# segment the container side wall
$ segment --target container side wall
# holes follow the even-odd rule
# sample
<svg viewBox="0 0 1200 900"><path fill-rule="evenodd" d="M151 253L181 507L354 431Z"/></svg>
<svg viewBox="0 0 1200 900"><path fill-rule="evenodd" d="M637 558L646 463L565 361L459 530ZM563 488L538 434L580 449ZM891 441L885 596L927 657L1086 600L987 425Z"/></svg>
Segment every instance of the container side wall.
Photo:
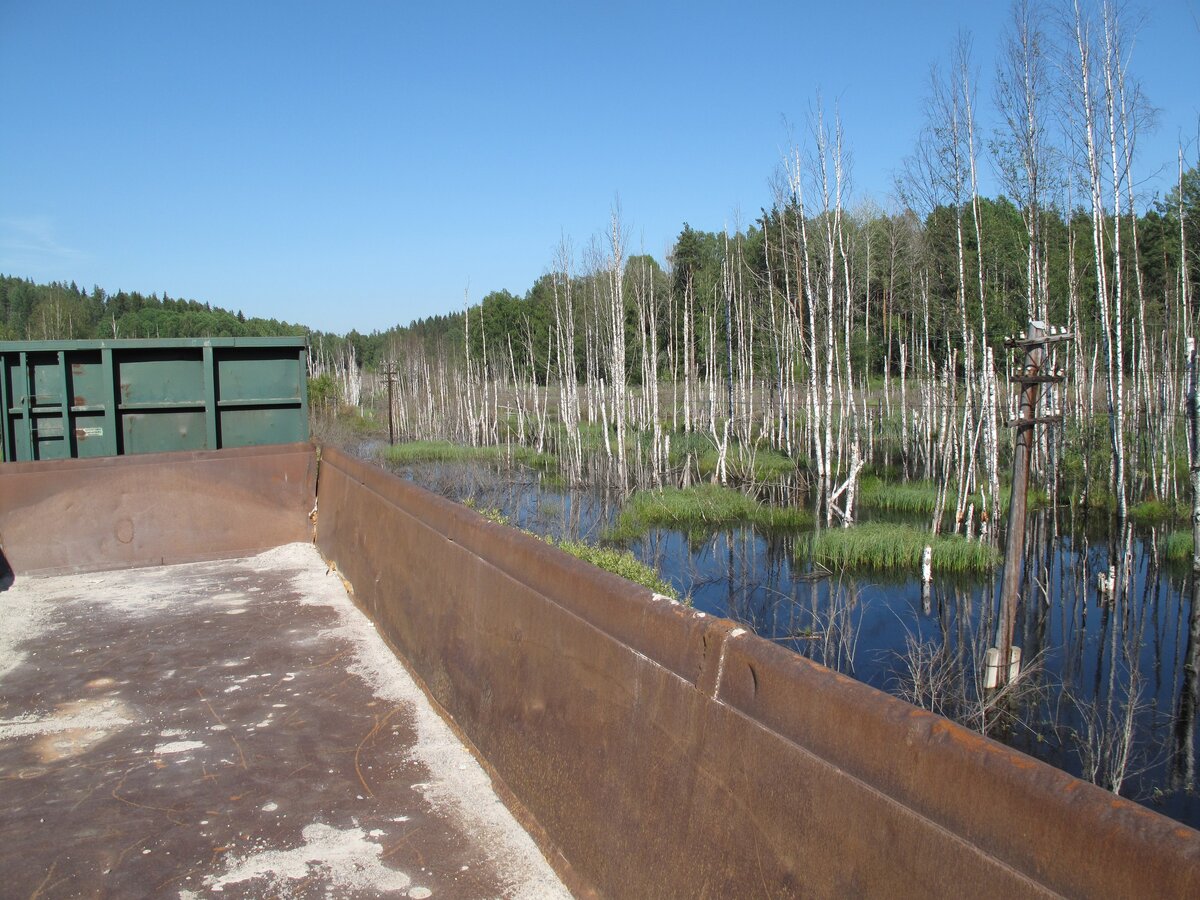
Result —
<svg viewBox="0 0 1200 900"><path fill-rule="evenodd" d="M552 847L599 894L617 897L820 896L1200 896L1200 833L804 659L729 623L680 607L347 455L327 448L320 464L318 546L353 586L354 596L542 829Z"/></svg>
<svg viewBox="0 0 1200 900"><path fill-rule="evenodd" d="M250 555L282 544L312 539L311 513L316 491L316 458L313 446L304 443L269 447L38 462L0 464L0 550L17 576L87 571Z"/></svg>

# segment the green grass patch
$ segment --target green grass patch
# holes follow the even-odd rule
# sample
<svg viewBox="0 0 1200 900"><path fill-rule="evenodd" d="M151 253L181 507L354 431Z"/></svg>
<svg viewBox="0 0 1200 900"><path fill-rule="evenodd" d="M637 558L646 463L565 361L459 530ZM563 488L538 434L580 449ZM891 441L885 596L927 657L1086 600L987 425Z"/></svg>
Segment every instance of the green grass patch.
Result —
<svg viewBox="0 0 1200 900"><path fill-rule="evenodd" d="M766 449L760 449L751 454L741 446L731 442L727 452L726 465L728 475L736 481L751 482L760 482L782 478L795 474L797 470L797 462L777 451ZM697 457L697 467L701 476L710 477L716 474L719 457L717 449L711 445Z"/></svg>
<svg viewBox="0 0 1200 900"><path fill-rule="evenodd" d="M1129 516L1135 522L1141 524L1156 524L1182 518L1184 513L1183 509L1171 503L1156 499L1148 499L1134 504L1129 510Z"/></svg>
<svg viewBox="0 0 1200 900"><path fill-rule="evenodd" d="M360 413L350 407L339 416L340 420L348 427L353 434L360 437L377 435L386 429L386 422L382 427L369 411Z"/></svg>
<svg viewBox="0 0 1200 900"><path fill-rule="evenodd" d="M876 477L863 477L859 483L856 498L856 502L859 507L888 512L916 514L932 514L937 507L938 486L928 481L888 482ZM954 507L954 495L947 495L944 506L952 511Z"/></svg>
<svg viewBox="0 0 1200 900"><path fill-rule="evenodd" d="M765 530L793 530L812 526L812 517L808 511L793 507L784 508L762 503L734 488L710 484L701 484L686 488L666 488L659 490L637 492L626 502L613 527L605 536L611 540L629 539L640 536L654 526L690 532L710 532L741 524L751 524Z"/></svg>
<svg viewBox="0 0 1200 900"><path fill-rule="evenodd" d="M479 506L477 502L474 498L468 497L463 501L463 505L473 510L487 520L496 524L507 525L512 524L509 518L497 507L487 507Z"/></svg>
<svg viewBox="0 0 1200 900"><path fill-rule="evenodd" d="M578 427L581 452L586 455L605 453L604 426L599 423L593 423L581 422ZM566 446L574 444L566 426L561 423L555 423L550 428L550 435L553 442L559 446ZM616 444L616 429L610 425L609 432L609 446L615 450ZM627 430L626 435L627 446L631 446L636 437L634 432Z"/></svg>
<svg viewBox="0 0 1200 900"><path fill-rule="evenodd" d="M748 448L731 439L727 453L726 465L729 478L741 482L763 482L787 477L806 467L804 460L795 460L780 452L766 447ZM669 440L669 464L676 469L690 462L701 477L711 477L717 472L718 450L710 434L703 431L684 432L670 429L669 423L664 423L663 432ZM581 423L579 427L580 447L584 456L606 454L605 431L600 423ZM626 453L632 458L638 447L648 455L651 450L654 433L650 430L637 430L629 428L625 434ZM551 444L563 448L571 443L567 429L559 423L551 427ZM616 426L610 423L608 431L608 446L615 452L617 444Z"/></svg>
<svg viewBox="0 0 1200 900"><path fill-rule="evenodd" d="M798 468L797 461L778 451L763 447L751 450L731 439L727 453L726 464L728 475L736 481L759 482L783 478L795 474ZM710 477L716 473L719 456L715 443L707 432L686 432L676 431L670 433L670 464L676 467L682 466L691 458L695 463L698 473L703 477Z"/></svg>
<svg viewBox="0 0 1200 900"><path fill-rule="evenodd" d="M935 572L946 574L978 573L988 571L1000 562L1000 552L988 544L969 540L961 535L942 535L935 538L925 530L911 526L880 523L865 523L847 529L839 528L826 529L813 536L806 544L807 553L813 561L831 569L854 569L919 572L922 553L926 545L933 546L932 565Z"/></svg>
<svg viewBox="0 0 1200 900"><path fill-rule="evenodd" d="M1136 524L1146 526L1188 520L1191 511L1185 506L1152 498L1128 505L1128 518ZM1117 499L1106 486L1093 485L1087 492L1085 496L1080 493L1079 486L1075 484L1068 495L1069 502L1074 506L1081 506L1093 512L1115 515L1117 508Z"/></svg>
<svg viewBox="0 0 1200 900"><path fill-rule="evenodd" d="M754 479L760 481L789 476L795 474L798 468L797 462L778 450L760 449L754 454L753 461Z"/></svg>
<svg viewBox="0 0 1200 900"><path fill-rule="evenodd" d="M373 438L387 433L387 423L380 424L372 415L370 409L360 413L355 407L346 406L338 408L328 407L310 408L310 428L315 441L337 445L348 441Z"/></svg>
<svg viewBox="0 0 1200 900"><path fill-rule="evenodd" d="M937 505L939 486L930 481L886 481L873 475L860 479L856 501L857 507L885 512L919 515L932 515ZM1027 491L1027 504L1031 509L1049 505L1049 497L1042 488L1032 487ZM957 492L948 490L944 499L943 512L952 512L956 509ZM1009 486L1002 485L1000 493L1001 510L1007 512L1011 491ZM982 495L978 493L968 496L968 504L973 503L978 510L983 504Z"/></svg>
<svg viewBox="0 0 1200 900"><path fill-rule="evenodd" d="M542 536L526 529L518 529L526 534L543 541L604 570L674 599L678 599L678 593L672 585L662 579L654 568L640 561L630 552L593 546L583 542ZM496 507L482 507L469 499L463 503L491 522L502 525L513 525L507 517Z"/></svg>
<svg viewBox="0 0 1200 900"><path fill-rule="evenodd" d="M422 462L513 462L540 469L549 469L557 465L556 457L518 444L491 446L472 446L456 444L446 441L412 441L384 448L383 457L393 464L406 464Z"/></svg>
<svg viewBox="0 0 1200 900"><path fill-rule="evenodd" d="M1166 538L1163 545L1166 559L1171 562L1186 562L1191 560L1193 553L1193 538L1191 530L1173 530Z"/></svg>
<svg viewBox="0 0 1200 900"><path fill-rule="evenodd" d="M662 579L654 568L640 561L630 552L593 546L579 541L559 540L544 538L546 542L576 557L600 568L674 599L678 599L678 593L670 584Z"/></svg>

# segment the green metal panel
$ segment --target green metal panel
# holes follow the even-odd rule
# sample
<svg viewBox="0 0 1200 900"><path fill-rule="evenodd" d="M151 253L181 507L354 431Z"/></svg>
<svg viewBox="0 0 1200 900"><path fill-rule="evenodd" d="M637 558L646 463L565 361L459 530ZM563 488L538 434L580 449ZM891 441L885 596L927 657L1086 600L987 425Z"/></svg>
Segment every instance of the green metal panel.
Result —
<svg viewBox="0 0 1200 900"><path fill-rule="evenodd" d="M6 461L14 458L14 449L9 424L11 415L10 408L12 401L10 383L11 378L9 361L5 357L0 357L0 461Z"/></svg>
<svg viewBox="0 0 1200 900"><path fill-rule="evenodd" d="M294 356L283 356L256 351L227 351L220 354L217 369L221 401L259 401L268 398L299 402L302 384Z"/></svg>
<svg viewBox="0 0 1200 900"><path fill-rule="evenodd" d="M299 417L294 414L294 410L277 407L258 407L225 409L221 410L221 433L230 446L245 446L261 444L290 443L307 440L307 431L299 428Z"/></svg>
<svg viewBox="0 0 1200 900"><path fill-rule="evenodd" d="M173 450L190 450L213 449L207 442L203 408L192 410L157 409L153 411L134 411L124 413L121 418L122 424L123 453L132 454Z"/></svg>
<svg viewBox="0 0 1200 900"><path fill-rule="evenodd" d="M125 408L147 408L168 405L188 404L204 406L204 361L201 354L174 350L152 351L118 354L118 375L121 406Z"/></svg>
<svg viewBox="0 0 1200 900"><path fill-rule="evenodd" d="M12 410L12 431L14 438L16 453L14 459L19 460L33 459L32 418L30 414L31 403L28 355L20 351L16 356L17 363L13 368L11 381L13 393Z"/></svg>
<svg viewBox="0 0 1200 900"><path fill-rule="evenodd" d="M230 447L292 442L307 439L307 352L303 338L229 339L214 338L149 341L120 340L44 342L0 342L0 447L6 460L30 460Z"/></svg>
<svg viewBox="0 0 1200 900"><path fill-rule="evenodd" d="M210 345L203 349L205 413L205 425L206 445L216 447L219 440L216 394L216 372L213 349Z"/></svg>
<svg viewBox="0 0 1200 900"><path fill-rule="evenodd" d="M63 409L65 394L62 352L44 351L26 354L26 366L28 375L27 408L26 414L36 459L60 459L70 457L70 449Z"/></svg>

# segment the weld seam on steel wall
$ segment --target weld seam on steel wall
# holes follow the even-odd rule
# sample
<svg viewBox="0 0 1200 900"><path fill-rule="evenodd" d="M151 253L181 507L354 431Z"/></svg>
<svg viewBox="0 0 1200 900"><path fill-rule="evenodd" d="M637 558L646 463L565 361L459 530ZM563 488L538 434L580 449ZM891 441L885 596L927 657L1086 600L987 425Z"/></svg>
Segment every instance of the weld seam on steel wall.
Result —
<svg viewBox="0 0 1200 900"><path fill-rule="evenodd" d="M655 600L648 592L333 449L322 459L318 545L353 585L356 597L573 866L605 895L845 894L946 895L969 889L974 895L1196 895L1200 890L1200 834L749 634L730 636L736 625Z"/></svg>

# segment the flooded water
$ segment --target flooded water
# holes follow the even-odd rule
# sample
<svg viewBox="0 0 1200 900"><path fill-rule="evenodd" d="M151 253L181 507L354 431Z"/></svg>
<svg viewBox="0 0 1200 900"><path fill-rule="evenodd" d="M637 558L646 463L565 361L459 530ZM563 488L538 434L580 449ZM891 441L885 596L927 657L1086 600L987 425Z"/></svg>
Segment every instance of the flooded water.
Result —
<svg viewBox="0 0 1200 900"><path fill-rule="evenodd" d="M1115 600L1099 589L1097 576L1110 570L1108 539L1065 510L1031 516L1022 601L1013 642L1022 650L1022 677L1001 692L983 689L985 648L995 645L999 570L984 578L937 578L925 591L915 571L909 577L815 571L795 548L804 535L766 537L748 527L703 534L656 529L624 545L656 569L699 610L736 620L807 657L937 712L1195 827L1200 827L1200 796L1196 784L1198 614L1192 610L1190 567L1163 563L1162 533L1149 529L1134 534L1132 590ZM599 541L620 508L620 499L596 490L567 490L532 472L503 471L482 464L423 464L398 468L400 474L450 498L499 511L515 524L537 533Z"/></svg>

